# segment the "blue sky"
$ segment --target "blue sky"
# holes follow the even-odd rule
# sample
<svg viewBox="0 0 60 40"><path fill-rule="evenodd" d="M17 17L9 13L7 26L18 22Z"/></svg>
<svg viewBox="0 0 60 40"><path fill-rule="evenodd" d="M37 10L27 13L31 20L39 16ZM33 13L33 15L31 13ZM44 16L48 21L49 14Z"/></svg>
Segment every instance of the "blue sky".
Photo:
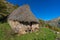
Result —
<svg viewBox="0 0 60 40"><path fill-rule="evenodd" d="M24 4L28 4L30 7L33 13L38 19L49 20L56 18L60 16L60 0L6 0L9 2L15 5L18 4L20 6Z"/></svg>

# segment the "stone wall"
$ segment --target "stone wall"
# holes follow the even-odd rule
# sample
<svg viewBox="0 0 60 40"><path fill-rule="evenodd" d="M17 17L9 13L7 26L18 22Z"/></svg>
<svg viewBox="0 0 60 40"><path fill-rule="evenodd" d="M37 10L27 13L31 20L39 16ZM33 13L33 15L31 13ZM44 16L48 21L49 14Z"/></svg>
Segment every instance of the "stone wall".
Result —
<svg viewBox="0 0 60 40"><path fill-rule="evenodd" d="M8 22L12 29L15 33L24 34L35 31L39 29L39 24L32 24L32 26L28 25L21 24L20 22L16 21L8 20Z"/></svg>
<svg viewBox="0 0 60 40"><path fill-rule="evenodd" d="M9 20L8 22L10 25L12 29L15 33L23 34L27 33L25 32L26 26L25 25L18 23L20 22L15 21L11 21Z"/></svg>
<svg viewBox="0 0 60 40"><path fill-rule="evenodd" d="M39 29L39 24L33 24L32 27L32 31L38 31Z"/></svg>

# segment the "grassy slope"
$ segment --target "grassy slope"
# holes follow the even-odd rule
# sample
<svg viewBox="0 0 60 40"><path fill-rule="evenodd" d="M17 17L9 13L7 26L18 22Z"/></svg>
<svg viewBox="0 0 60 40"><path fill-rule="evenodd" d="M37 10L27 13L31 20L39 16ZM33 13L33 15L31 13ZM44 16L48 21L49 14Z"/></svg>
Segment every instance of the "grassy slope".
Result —
<svg viewBox="0 0 60 40"><path fill-rule="evenodd" d="M9 25L7 24L9 23L2 23L4 24L0 23L0 40L55 40L56 35L49 29L47 28L39 28L41 29L37 32L27 34L18 36L16 35L11 35L11 29Z"/></svg>

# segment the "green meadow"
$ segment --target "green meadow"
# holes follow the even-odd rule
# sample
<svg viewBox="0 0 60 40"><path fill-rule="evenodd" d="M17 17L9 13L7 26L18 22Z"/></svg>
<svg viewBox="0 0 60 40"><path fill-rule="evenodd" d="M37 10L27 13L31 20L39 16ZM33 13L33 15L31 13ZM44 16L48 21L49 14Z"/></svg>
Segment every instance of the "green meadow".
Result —
<svg viewBox="0 0 60 40"><path fill-rule="evenodd" d="M17 35L12 33L14 32L12 32L10 27L8 23L0 23L0 40L55 40L56 38L56 34L54 34L54 33L51 29L42 27L41 29L40 27L40 30L36 32L24 34L25 35Z"/></svg>

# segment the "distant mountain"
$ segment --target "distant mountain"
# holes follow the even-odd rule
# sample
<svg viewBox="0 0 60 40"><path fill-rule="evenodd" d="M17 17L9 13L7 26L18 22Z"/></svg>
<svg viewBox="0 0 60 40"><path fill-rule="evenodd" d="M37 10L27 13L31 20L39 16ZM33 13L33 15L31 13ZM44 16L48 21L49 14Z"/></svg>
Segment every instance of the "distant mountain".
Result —
<svg viewBox="0 0 60 40"><path fill-rule="evenodd" d="M47 23L52 26L56 27L60 27L60 17L53 19L46 22Z"/></svg>

